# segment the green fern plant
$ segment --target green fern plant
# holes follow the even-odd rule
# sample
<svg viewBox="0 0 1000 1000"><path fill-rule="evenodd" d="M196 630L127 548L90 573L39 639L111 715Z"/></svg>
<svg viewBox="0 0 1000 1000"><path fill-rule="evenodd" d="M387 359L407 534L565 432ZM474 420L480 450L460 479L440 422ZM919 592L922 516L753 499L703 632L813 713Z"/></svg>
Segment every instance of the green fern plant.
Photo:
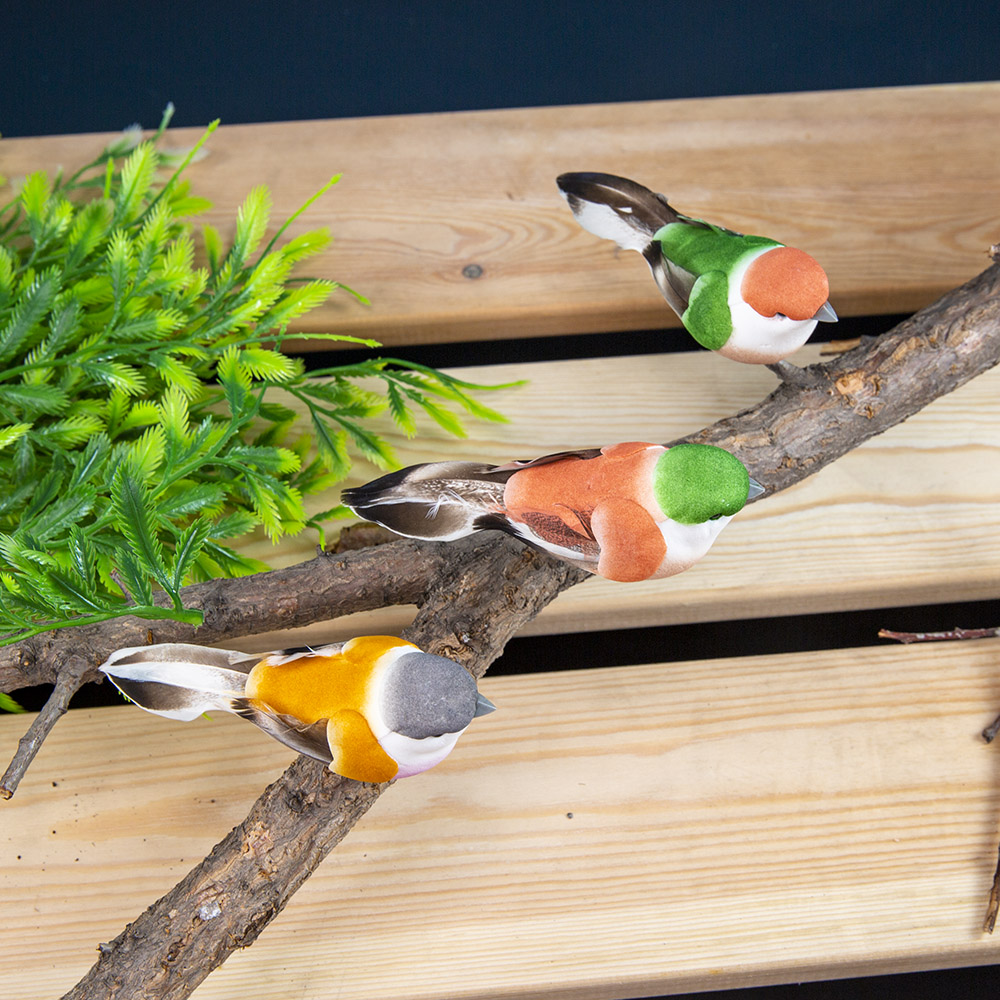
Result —
<svg viewBox="0 0 1000 1000"><path fill-rule="evenodd" d="M347 474L353 450L385 469L396 463L389 445L365 423L386 408L407 435L415 432L414 410L421 411L453 434L463 433L454 407L488 420L504 419L470 395L481 388L422 366L382 358L306 373L302 362L279 351L289 324L339 290L355 294L333 280L295 278L292 268L329 244L329 233L318 229L282 242L290 218L262 248L272 206L267 188L255 187L239 208L231 247L208 224L201 229L206 264L196 265L193 217L208 207L181 177L217 123L162 180L169 159L156 148L172 111L169 107L153 139L141 143L128 134L70 177L32 173L0 212L0 645L47 630L129 614L199 623L202 612L184 607L180 591L184 583L257 571L267 567L234 551L230 542L260 526L273 539L311 527L322 535L323 521L342 512L340 507L309 516L302 499L327 489ZM309 413L309 428L275 395L278 389L300 401Z"/></svg>

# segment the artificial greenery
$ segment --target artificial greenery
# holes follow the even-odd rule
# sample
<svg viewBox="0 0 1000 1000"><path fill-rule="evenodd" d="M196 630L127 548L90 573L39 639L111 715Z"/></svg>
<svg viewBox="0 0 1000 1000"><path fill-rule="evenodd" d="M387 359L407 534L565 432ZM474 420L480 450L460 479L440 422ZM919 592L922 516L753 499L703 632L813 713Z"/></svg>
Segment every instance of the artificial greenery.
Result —
<svg viewBox="0 0 1000 1000"><path fill-rule="evenodd" d="M364 422L386 408L407 435L415 432L414 407L456 435L463 430L449 403L485 419L503 419L468 394L478 387L425 367L382 358L305 373L302 361L279 352L288 324L345 286L331 280L293 278L292 267L329 244L326 230L306 232L282 243L290 218L260 250L269 221L270 197L266 187L253 188L238 211L231 247L208 224L200 228L205 264L196 264L193 217L209 206L180 178L215 127L215 122L174 170L156 144L170 120L170 108L151 141L129 133L71 176L32 173L0 212L0 645L52 628L98 621L125 614L200 622L201 612L183 607L180 589L187 582L266 569L228 544L260 526L274 540L309 526L322 533L322 521L339 509L308 516L302 497L325 490L344 477L351 464L351 448L383 468L395 464L389 445ZM308 415L308 424L274 395L276 388L300 401Z"/></svg>

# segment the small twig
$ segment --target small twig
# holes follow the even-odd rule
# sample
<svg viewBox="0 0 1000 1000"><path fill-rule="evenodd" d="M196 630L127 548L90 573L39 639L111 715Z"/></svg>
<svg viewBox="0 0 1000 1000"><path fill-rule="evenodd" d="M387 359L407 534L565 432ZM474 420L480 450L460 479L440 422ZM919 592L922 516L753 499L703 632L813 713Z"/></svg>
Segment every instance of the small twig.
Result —
<svg viewBox="0 0 1000 1000"><path fill-rule="evenodd" d="M802 368L784 359L773 363L767 364L766 367L775 374L785 383L800 388L815 388L823 384L823 375L811 368Z"/></svg>
<svg viewBox="0 0 1000 1000"><path fill-rule="evenodd" d="M1000 715L993 722L982 731L982 737L986 743L991 743L1000 732Z"/></svg>
<svg viewBox="0 0 1000 1000"><path fill-rule="evenodd" d="M1000 627L968 629L957 627L950 630L931 632L905 632L886 629L879 629L878 637L892 639L906 644L919 642L965 640L996 637L1000 636Z"/></svg>
<svg viewBox="0 0 1000 1000"><path fill-rule="evenodd" d="M997 917L1000 912L1000 849L998 849L998 861L992 883L987 910L984 921L983 927L984 933L992 934L994 930Z"/></svg>
<svg viewBox="0 0 1000 1000"><path fill-rule="evenodd" d="M58 720L65 713L74 694L82 687L89 663L83 658L77 656L68 660L60 671L53 689L43 708L19 742L17 749L0 782L0 798L11 799L21 779L46 738Z"/></svg>

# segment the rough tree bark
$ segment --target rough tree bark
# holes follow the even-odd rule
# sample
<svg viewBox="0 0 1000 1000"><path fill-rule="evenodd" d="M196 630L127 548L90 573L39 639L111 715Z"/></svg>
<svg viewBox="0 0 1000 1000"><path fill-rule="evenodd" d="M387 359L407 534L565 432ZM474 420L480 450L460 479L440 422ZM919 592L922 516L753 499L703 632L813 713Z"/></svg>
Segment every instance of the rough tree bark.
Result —
<svg viewBox="0 0 1000 1000"><path fill-rule="evenodd" d="M399 540L371 549L318 558L291 570L190 588L185 598L206 610L206 623L196 632L198 641L210 641L396 603L417 603L420 611L404 635L431 651L454 657L479 677L499 654L507 640L562 590L586 578L583 573L490 533L446 546ZM385 788L339 779L311 760L299 759L263 793L244 822L180 883L102 949L97 964L66 997L184 998L235 949L249 944ZM770 495L793 484L1000 362L1000 267L995 265L895 329L825 364L813 366L810 386L783 384L761 403L700 432L691 439L723 445L741 458ZM40 637L14 650L0 650L0 686L8 689L54 679L71 665L74 652L95 666L113 649L123 644L193 638L189 627L167 623L117 622L93 628Z"/></svg>

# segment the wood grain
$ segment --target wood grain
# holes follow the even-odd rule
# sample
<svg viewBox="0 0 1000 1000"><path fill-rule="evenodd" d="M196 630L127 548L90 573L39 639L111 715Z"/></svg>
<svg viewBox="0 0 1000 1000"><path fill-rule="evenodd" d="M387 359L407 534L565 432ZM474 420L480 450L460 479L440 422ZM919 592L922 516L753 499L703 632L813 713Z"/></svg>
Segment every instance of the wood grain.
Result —
<svg viewBox="0 0 1000 1000"><path fill-rule="evenodd" d="M822 262L830 275L833 304L843 316L915 310L981 270L986 249L1000 237L995 123L1000 112L1000 83L957 85L564 107L222 127L210 142L211 156L190 169L197 190L216 204L206 219L231 234L237 205L253 185L266 182L274 195L274 219L284 219L337 171L344 180L289 231L328 225L337 241L309 270L345 282L372 299L367 308L342 295L305 319L303 328L374 337L389 344L676 326L640 259L580 230L560 197L553 181L562 171L596 169L628 175L667 194L680 210L745 231L759 232L806 249ZM82 135L0 141L0 174L16 178L36 168L79 165L99 151L106 137ZM192 143L200 131L180 128L169 141L179 146ZM478 279L463 276L469 264L482 270Z"/></svg>
<svg viewBox="0 0 1000 1000"><path fill-rule="evenodd" d="M525 635L818 612L990 598L997 594L1000 556L1000 371L991 371L937 401L906 422L869 441L806 481L741 511L699 565L675 578L624 585L595 578L560 595L525 631ZM413 442L384 425L403 465L453 456L496 462L623 440L669 441L763 399L776 380L760 367L734 364L707 352L676 354L462 369L463 376L497 382L525 376L529 384L488 399L512 417L507 425L476 424L468 441L456 441L428 426ZM403 607L351 616L295 632L295 642L401 629L413 614ZM283 566L313 556L314 537L285 540L277 551L262 537L247 544L250 554ZM286 638L266 635L243 641L248 648L265 649ZM816 360L820 349L808 346L795 357L800 364ZM376 477L379 470L360 465L350 482ZM329 507L336 497L315 498L316 510Z"/></svg>
<svg viewBox="0 0 1000 1000"><path fill-rule="evenodd" d="M250 949L234 956L195 992L198 998L283 997L615 997L994 962L996 943L979 932L993 866L998 812L997 751L977 739L1000 705L996 665L1000 640L930 647L893 647L485 679L483 689L501 710L475 723L446 763L386 795ZM124 707L71 713L45 745L18 796L4 807L0 951L7 990L24 1000L58 995L90 965L95 947L185 872L290 759L287 751L233 717L174 724ZM12 745L24 723L0 717L0 743Z"/></svg>

